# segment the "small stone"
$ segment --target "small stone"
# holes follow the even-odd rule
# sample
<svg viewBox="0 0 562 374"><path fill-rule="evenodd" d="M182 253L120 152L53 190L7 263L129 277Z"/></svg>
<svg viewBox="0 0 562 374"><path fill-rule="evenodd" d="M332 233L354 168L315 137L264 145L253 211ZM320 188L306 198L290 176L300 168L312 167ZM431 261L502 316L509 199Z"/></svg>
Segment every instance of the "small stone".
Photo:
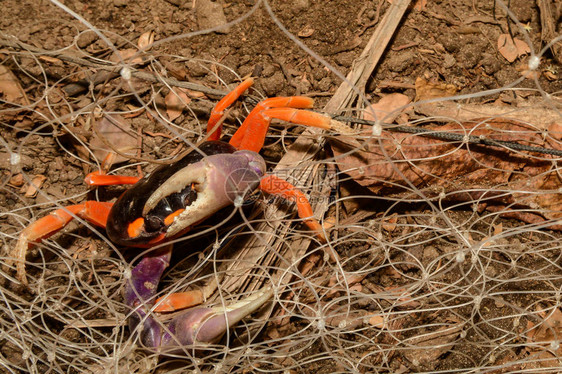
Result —
<svg viewBox="0 0 562 374"><path fill-rule="evenodd" d="M332 85L332 81L330 77L323 77L317 84L317 89L322 92L326 92L330 89Z"/></svg>
<svg viewBox="0 0 562 374"><path fill-rule="evenodd" d="M94 42L98 40L98 37L94 32L90 31L86 31L80 35L77 42L77 46L82 49L85 48Z"/></svg>
<svg viewBox="0 0 562 374"><path fill-rule="evenodd" d="M197 0L195 4L195 13L198 25L200 30L208 29L223 25L227 23L227 20L223 8L223 4L220 0L215 2L210 0ZM223 28L215 32L219 33L227 33L231 30L228 28Z"/></svg>
<svg viewBox="0 0 562 374"><path fill-rule="evenodd" d="M269 78L261 79L261 85L264 92L268 97L272 97L278 95L278 93L284 89L286 85L286 81L284 75L279 71L278 71Z"/></svg>
<svg viewBox="0 0 562 374"><path fill-rule="evenodd" d="M294 13L300 13L306 10L310 7L310 1L308 0L293 0L292 11Z"/></svg>

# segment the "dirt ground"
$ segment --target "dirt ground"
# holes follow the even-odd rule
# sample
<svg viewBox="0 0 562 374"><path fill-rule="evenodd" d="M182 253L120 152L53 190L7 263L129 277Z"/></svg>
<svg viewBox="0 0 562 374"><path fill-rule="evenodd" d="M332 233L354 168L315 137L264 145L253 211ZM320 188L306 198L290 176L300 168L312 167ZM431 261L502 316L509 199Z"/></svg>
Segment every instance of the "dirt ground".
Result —
<svg viewBox="0 0 562 374"><path fill-rule="evenodd" d="M324 152L323 173L336 171L341 184L331 189L335 201L322 219L332 226L330 240L341 261L339 268L315 252L298 266L303 278L293 278L293 294L281 300L295 300L292 308L273 310L270 322L258 331L249 344L243 327L208 353L165 360L129 348L133 340L124 321L114 322L128 313L121 297L125 265L138 259L137 253L114 251L103 234L73 225L42 249L35 248L28 253L30 288L14 279L14 269L4 266L0 275L1 296L0 373L167 372L193 369L222 372L425 372L482 371L500 373L551 369L560 365L557 358L559 343L559 306L562 272L558 232L517 214L509 217L489 213L486 204L445 201L443 217L415 197L398 204L403 191L388 198L353 181L327 143ZM1 99L8 102L16 81L24 93L15 96L19 108L6 104L0 112L2 126L0 158L2 177L0 226L4 243L3 257L9 256L20 231L31 221L46 214L56 205L78 204L88 199L111 201L123 191L118 186L91 190L83 182L85 175L97 169L106 155L93 128L104 114L119 114L130 131L124 141L139 162L116 162L119 172L131 175L153 171L153 161L179 154L202 138L211 107L240 77L255 76L254 97L306 95L315 98L315 108L322 109L341 84L339 75L347 75L391 5L387 0L340 1L300 0L258 2L246 0L204 1L163 0L140 2L113 0L64 2L65 9L53 2L3 0L0 24L2 68ZM508 7L518 24L508 17L498 1L418 0L406 13L365 87L365 99L372 102L398 92L413 102L420 99L420 81L434 89L460 95L477 94L458 103L519 108L523 101L556 108L562 84L556 52L544 51L538 71L527 73L530 53L520 43L512 61L498 39L509 34L538 53L546 44L538 1L511 0ZM129 87L120 76L108 73L100 66L119 61L115 48L125 55L138 50L139 39L152 36L156 44L137 56L138 68L151 73L155 80L133 77ZM262 153L272 169L303 129L275 125ZM186 107L171 98L167 78L207 87L209 91L186 90L179 96L189 103ZM191 254L165 278L169 288L200 260L197 253ZM245 110L237 107L225 122L225 134L231 135ZM288 248L307 232L299 223L291 228ZM239 22L216 32L197 34L223 20ZM323 60L303 49L276 25L277 21ZM204 249L216 239L192 235ZM526 74L535 74L518 82L517 89L492 90L508 87ZM351 109L337 113L361 117L361 109ZM307 261L318 266L308 274L303 270ZM40 186L40 194L28 186L31 179ZM71 328L69 322L78 320L87 327ZM476 246L494 243L475 255ZM326 315L321 328L317 319L320 311ZM470 249L461 254L457 239ZM542 218L558 220L557 215L541 214ZM420 111L404 121L421 119ZM240 223L235 219L221 234ZM459 227L459 237L446 230ZM13 153L19 154L20 163L13 163Z"/></svg>

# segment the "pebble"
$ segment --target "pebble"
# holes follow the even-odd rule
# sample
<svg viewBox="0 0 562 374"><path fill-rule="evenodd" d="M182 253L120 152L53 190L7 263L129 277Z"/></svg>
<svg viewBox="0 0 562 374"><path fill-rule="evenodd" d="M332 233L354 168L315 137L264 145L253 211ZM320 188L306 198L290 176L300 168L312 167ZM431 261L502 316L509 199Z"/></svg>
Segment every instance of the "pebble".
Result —
<svg viewBox="0 0 562 374"><path fill-rule="evenodd" d="M77 42L77 46L82 49L85 48L94 42L98 40L98 37L94 32L90 31L86 31L80 35Z"/></svg>
<svg viewBox="0 0 562 374"><path fill-rule="evenodd" d="M210 0L197 0L195 4L195 14L200 31L201 30L213 28L228 23L223 9L222 1L214 2ZM225 34L229 32L231 28L223 28L215 32Z"/></svg>

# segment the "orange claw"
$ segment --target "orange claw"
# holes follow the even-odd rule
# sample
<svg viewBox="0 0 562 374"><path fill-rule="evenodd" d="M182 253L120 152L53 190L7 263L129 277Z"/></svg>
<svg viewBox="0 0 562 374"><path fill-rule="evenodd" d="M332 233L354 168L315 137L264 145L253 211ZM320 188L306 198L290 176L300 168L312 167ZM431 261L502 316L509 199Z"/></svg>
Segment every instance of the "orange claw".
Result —
<svg viewBox="0 0 562 374"><path fill-rule="evenodd" d="M273 175L267 175L260 181L260 189L265 192L295 202L297 206L298 215L309 228L316 233L317 237L323 242L327 242L327 240L320 224L317 220L313 218L313 210L305 194L288 182Z"/></svg>
<svg viewBox="0 0 562 374"><path fill-rule="evenodd" d="M205 300L203 294L200 290L193 290L191 291L174 293L158 298L156 301L154 310L157 312L171 312L202 304Z"/></svg>
<svg viewBox="0 0 562 374"><path fill-rule="evenodd" d="M25 271L25 258L30 244L37 242L49 237L62 229L76 216L80 217L97 226L105 227L108 215L113 203L90 201L83 203L56 210L48 215L34 222L22 231L15 247L12 251L10 258L6 262L9 266L16 262L17 278L24 284L28 284Z"/></svg>

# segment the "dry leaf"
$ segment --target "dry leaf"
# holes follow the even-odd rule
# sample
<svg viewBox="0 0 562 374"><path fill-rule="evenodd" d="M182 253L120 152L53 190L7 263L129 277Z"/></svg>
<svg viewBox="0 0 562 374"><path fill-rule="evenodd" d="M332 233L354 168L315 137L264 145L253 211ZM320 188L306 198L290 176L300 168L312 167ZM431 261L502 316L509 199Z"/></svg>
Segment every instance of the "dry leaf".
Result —
<svg viewBox="0 0 562 374"><path fill-rule="evenodd" d="M414 9L421 12L422 11L424 10L427 4L427 0L416 0L413 6Z"/></svg>
<svg viewBox="0 0 562 374"><path fill-rule="evenodd" d="M207 97L206 96L204 92L187 89L183 89L184 92L188 94L189 97L194 98L199 98L199 99Z"/></svg>
<svg viewBox="0 0 562 374"><path fill-rule="evenodd" d="M426 100L443 97L453 96L457 92L458 88L454 84L438 83L430 82L423 78L419 77L415 81L416 97L416 101Z"/></svg>
<svg viewBox="0 0 562 374"><path fill-rule="evenodd" d="M394 213L390 216L385 218L382 224L383 231L384 230L388 232L392 232L396 229L398 220L398 216L397 213Z"/></svg>
<svg viewBox="0 0 562 374"><path fill-rule="evenodd" d="M387 328L386 327L383 315L375 315L371 317L370 317L368 321L368 323L376 328L381 329Z"/></svg>
<svg viewBox="0 0 562 374"><path fill-rule="evenodd" d="M25 191L25 197L32 198L30 197L35 197L37 194L38 189L42 186L47 177L43 175L36 175L32 180L31 184L23 187Z"/></svg>
<svg viewBox="0 0 562 374"><path fill-rule="evenodd" d="M417 104L415 108L416 113L421 114L427 117L440 118L454 118L461 122L466 121L470 121L476 118L490 118L511 117L515 116L522 122L526 122L533 123L537 129L547 129L551 124L560 122L560 115L558 111L548 106L542 97L536 98L530 96L527 100L518 102L517 107L496 104L466 103L447 101Z"/></svg>
<svg viewBox="0 0 562 374"><path fill-rule="evenodd" d="M143 62L142 58L137 54L139 52L135 49L125 49L123 50L117 51L118 55L115 53L110 57L110 61L113 62L117 63L121 62L121 59L126 62L134 64L142 64Z"/></svg>
<svg viewBox="0 0 562 374"><path fill-rule="evenodd" d="M540 359L538 361L542 367L557 367L559 364L558 357L562 356L562 346L559 345L557 350L552 350L551 344L553 341L557 341L562 333L562 313L559 308L555 308L554 310L543 317L544 319L541 324L537 325L531 321L527 321L527 343L528 341L527 349L533 354L538 354Z"/></svg>
<svg viewBox="0 0 562 374"><path fill-rule="evenodd" d="M170 92L165 96L166 112L171 122L180 116L183 110L192 101L181 88L175 88L170 90Z"/></svg>
<svg viewBox="0 0 562 374"><path fill-rule="evenodd" d="M25 105L29 105L29 101L16 76L4 65L0 65L0 93L3 97L3 100L12 103Z"/></svg>
<svg viewBox="0 0 562 374"><path fill-rule="evenodd" d="M17 174L13 176L12 176L8 182L8 186L9 185L13 187L21 187L24 183L24 179L22 174L20 173Z"/></svg>
<svg viewBox="0 0 562 374"><path fill-rule="evenodd" d="M398 93L394 93L382 97L377 103L370 106L363 111L363 119L372 121L381 120L387 123L393 123L398 116L403 112L403 109L399 111L396 110L410 103L410 99L405 95Z"/></svg>
<svg viewBox="0 0 562 374"><path fill-rule="evenodd" d="M529 67L528 61L521 61L520 63L515 66L515 70L521 73L522 76L527 79L531 79L534 80L539 78L541 73L539 70L530 70Z"/></svg>
<svg viewBox="0 0 562 374"><path fill-rule="evenodd" d="M154 31L147 31L140 36L138 40L138 44L137 44L139 48L144 50L148 50L153 43L154 41L155 35Z"/></svg>
<svg viewBox="0 0 562 374"><path fill-rule="evenodd" d="M412 338L404 339L403 343L409 347L404 353L404 357L411 362L415 362L421 366L427 366L433 368L438 364L438 358L453 348L458 337L462 329L462 324L458 321L450 321L448 326L441 327L434 331L420 332L416 333Z"/></svg>
<svg viewBox="0 0 562 374"><path fill-rule="evenodd" d="M403 133L383 131L381 136L362 145L353 137L340 136L332 140L332 146L340 169L360 184L381 195L405 199L409 198L409 187L404 179L421 190L429 198L445 193L443 199L454 201L486 201L485 209L529 223L537 223L549 219L557 220L562 219L562 194L558 193L561 183L549 155L541 155L516 153L504 148L473 145L461 148L458 143ZM531 126L511 120L494 119L496 120L453 123L441 126L427 126L428 130L480 136L493 140L507 141L562 150L562 143L553 136L544 137L542 132ZM517 204L517 211L506 210L510 204ZM560 225L550 227L557 230Z"/></svg>
<svg viewBox="0 0 562 374"><path fill-rule="evenodd" d="M548 70L548 69L544 71L543 74L549 81L554 81L558 80L558 76L556 72L552 70Z"/></svg>
<svg viewBox="0 0 562 374"><path fill-rule="evenodd" d="M305 27L298 32L297 36L305 38L305 37L309 37L314 34L315 30L310 25L306 25Z"/></svg>
<svg viewBox="0 0 562 374"><path fill-rule="evenodd" d="M519 39L515 38L512 39L508 34L501 34L498 39L498 49L502 56L507 59L510 63L514 61L518 57L528 53L530 53L530 48L527 43Z"/></svg>
<svg viewBox="0 0 562 374"><path fill-rule="evenodd" d="M115 114L113 115L105 115L95 125L95 130L94 135L90 143L90 146L97 160L104 160L107 154L116 150L120 152L134 156L133 150L137 150L137 136L132 130L129 122L119 115ZM129 159L118 154L115 160L116 163L127 161Z"/></svg>

